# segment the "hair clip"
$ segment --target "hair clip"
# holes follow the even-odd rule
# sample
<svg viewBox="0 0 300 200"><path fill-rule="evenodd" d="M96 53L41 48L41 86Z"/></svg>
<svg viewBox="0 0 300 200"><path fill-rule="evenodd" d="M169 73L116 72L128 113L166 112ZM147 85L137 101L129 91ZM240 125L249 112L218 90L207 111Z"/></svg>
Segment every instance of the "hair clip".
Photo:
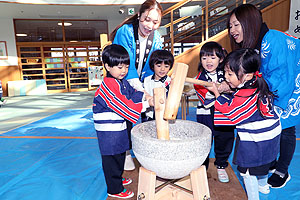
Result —
<svg viewBox="0 0 300 200"><path fill-rule="evenodd" d="M262 73L257 71L254 73L254 75L259 77L260 79L262 77Z"/></svg>

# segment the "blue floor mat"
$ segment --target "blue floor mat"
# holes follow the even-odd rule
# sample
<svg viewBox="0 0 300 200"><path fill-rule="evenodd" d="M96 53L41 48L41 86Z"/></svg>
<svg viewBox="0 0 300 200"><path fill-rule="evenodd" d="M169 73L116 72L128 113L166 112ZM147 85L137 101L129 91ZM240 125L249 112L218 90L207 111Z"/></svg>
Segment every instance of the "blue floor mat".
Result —
<svg viewBox="0 0 300 200"><path fill-rule="evenodd" d="M2 135L15 137L11 138L1 138L0 143L0 158L1 162L0 169L0 199L11 200L21 199L24 200L31 200L35 199L40 200L102 200L107 199L106 186L101 163L101 159L93 123L89 123L92 119L91 110L71 110L63 111L34 123L19 128L8 132ZM58 136L79 136L83 138L77 139L62 139ZM17 138L14 136L25 136L46 136L45 138ZM59 138L47 138L47 136L57 136ZM65 125L70 124L64 127L61 125ZM94 139L90 139L91 135Z"/></svg>
<svg viewBox="0 0 300 200"><path fill-rule="evenodd" d="M101 165L101 159L93 123L91 109L83 110L65 110L35 122L2 134L0 142L0 199L11 200L21 199L24 200L61 200L103 200L107 198L106 187L105 181ZM300 159L300 146L298 139L295 154L289 169L292 178L283 189L271 189L271 193L267 195L260 194L260 200L300 199L299 184L300 186L300 170L298 166ZM187 120L196 121L196 109L191 106ZM236 166L232 164L232 154L229 160L242 185L242 180L236 170ZM181 118L180 108L178 114L178 119ZM211 151L211 158L215 154ZM297 132L297 138L299 138L299 132ZM27 135L30 138L22 138ZM54 136L58 138L48 138ZM300 127L295 129L300 130Z"/></svg>
<svg viewBox="0 0 300 200"><path fill-rule="evenodd" d="M289 172L291 176L291 180L287 183L285 187L279 189L275 189L271 188L271 192L268 194L261 194L260 192L260 200L300 200L300 193L299 189L300 181L300 167L299 169L300 161L300 125L296 126L296 138L297 136L296 149L293 158L289 167ZM229 159L231 166L238 178L244 189L244 187L242 178L237 170L236 165L233 165L232 161L233 153L232 153ZM190 113L186 116L187 120L196 121L196 108L194 107L190 107L189 112ZM210 153L210 158L214 158L213 146L212 145L212 150ZM178 119L182 118L181 117L181 109L179 109L178 114Z"/></svg>

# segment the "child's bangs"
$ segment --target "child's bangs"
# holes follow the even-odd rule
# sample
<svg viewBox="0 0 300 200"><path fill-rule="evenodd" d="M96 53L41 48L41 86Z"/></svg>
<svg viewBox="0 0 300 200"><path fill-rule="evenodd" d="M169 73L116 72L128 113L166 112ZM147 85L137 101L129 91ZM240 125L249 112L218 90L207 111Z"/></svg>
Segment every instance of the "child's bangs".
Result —
<svg viewBox="0 0 300 200"><path fill-rule="evenodd" d="M159 64L163 63L166 64L171 65L172 62L172 58L168 57L159 57L161 58L157 58L156 62L153 64Z"/></svg>
<svg viewBox="0 0 300 200"><path fill-rule="evenodd" d="M109 58L110 62L110 66L118 66L120 64L124 64L128 65L130 64L130 60L129 56L125 55L121 55L122 54L118 55L112 56Z"/></svg>

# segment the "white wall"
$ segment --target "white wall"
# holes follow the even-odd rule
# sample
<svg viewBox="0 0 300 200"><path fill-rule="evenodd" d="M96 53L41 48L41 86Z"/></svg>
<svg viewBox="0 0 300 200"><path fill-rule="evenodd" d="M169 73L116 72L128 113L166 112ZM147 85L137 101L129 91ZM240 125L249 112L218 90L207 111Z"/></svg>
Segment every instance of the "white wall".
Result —
<svg viewBox="0 0 300 200"><path fill-rule="evenodd" d="M0 60L0 66L5 66L18 65L18 60L16 46L15 40L14 33L13 19L0 19L0 24L1 28L0 35L0 41L6 41L7 49L8 60Z"/></svg>

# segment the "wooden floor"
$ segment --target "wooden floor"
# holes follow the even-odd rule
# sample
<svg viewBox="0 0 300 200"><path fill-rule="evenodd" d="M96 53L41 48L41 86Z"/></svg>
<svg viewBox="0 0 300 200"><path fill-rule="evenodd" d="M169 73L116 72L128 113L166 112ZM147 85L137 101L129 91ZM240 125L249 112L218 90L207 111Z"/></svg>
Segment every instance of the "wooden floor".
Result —
<svg viewBox="0 0 300 200"><path fill-rule="evenodd" d="M247 197L245 192L235 174L230 165L226 169L227 172L230 180L229 183L222 183L218 181L217 175L217 171L213 163L215 158L211 158L209 168L207 172L208 180L209 187L210 191L211 200L247 200ZM139 170L138 170L140 165L136 159L135 158L136 169L132 171L125 171L123 175L125 176L123 177L129 177L133 179L133 183L129 185L128 185L124 187L134 192L135 196L131 199L137 199L138 181L139 174ZM116 198L114 198L108 197L107 200L116 200Z"/></svg>

